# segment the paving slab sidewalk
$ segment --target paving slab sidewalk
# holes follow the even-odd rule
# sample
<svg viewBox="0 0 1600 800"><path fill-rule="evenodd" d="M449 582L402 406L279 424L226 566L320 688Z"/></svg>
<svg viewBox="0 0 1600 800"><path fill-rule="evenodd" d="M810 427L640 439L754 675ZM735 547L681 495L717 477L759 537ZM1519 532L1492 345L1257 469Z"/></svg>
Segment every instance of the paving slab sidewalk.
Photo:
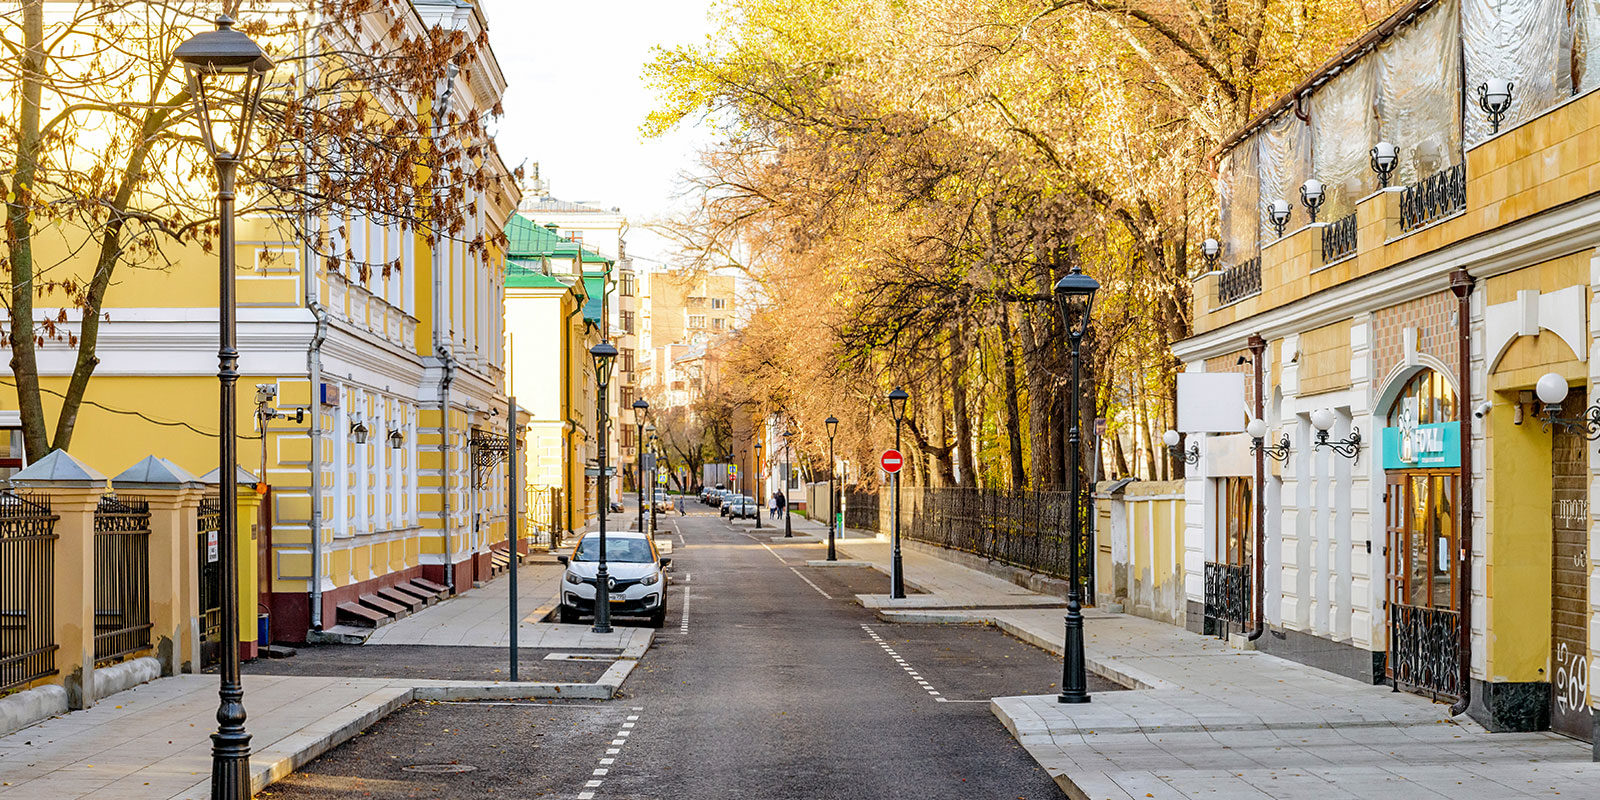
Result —
<svg viewBox="0 0 1600 800"><path fill-rule="evenodd" d="M210 740L218 700L216 675L182 675L161 679L112 696L92 708L49 719L0 738L0 800L151 798L178 800L209 798ZM540 623L558 589L563 569L557 565L522 566L519 576L519 646L617 651L616 660L595 683L551 683L244 675L247 728L252 736L252 791L258 791L356 734L412 700L560 698L610 699L651 644L653 630L619 626L610 634L593 634L591 626ZM503 577L377 630L366 644L509 647L510 581Z"/></svg>
<svg viewBox="0 0 1600 800"><path fill-rule="evenodd" d="M1343 800L1347 798L1455 800L1600 796L1600 764L1591 763L1591 746L1550 733L1489 733L1466 717L1451 718L1445 705L1411 694L1365 684L1264 653L1234 649L1222 641L1141 617L1086 610L1086 659L1089 670L1134 689L1098 695L1087 705L1062 705L1051 695L993 698L990 709L1070 796L1086 800L1229 798ZM1060 655L1065 631L1061 609L1007 607L982 596L985 574L926 553L903 551L907 581L943 600L943 606L878 610L884 618L912 621L986 622ZM875 539L851 538L839 548L886 571L889 545Z"/></svg>

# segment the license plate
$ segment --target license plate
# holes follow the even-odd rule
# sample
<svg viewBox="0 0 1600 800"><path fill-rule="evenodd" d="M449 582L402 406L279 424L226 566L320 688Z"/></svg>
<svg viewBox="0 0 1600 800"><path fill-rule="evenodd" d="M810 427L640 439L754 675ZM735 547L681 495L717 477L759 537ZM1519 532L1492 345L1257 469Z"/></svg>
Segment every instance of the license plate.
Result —
<svg viewBox="0 0 1600 800"><path fill-rule="evenodd" d="M609 602L613 604L620 604L626 602L625 598L618 597L610 598Z"/></svg>

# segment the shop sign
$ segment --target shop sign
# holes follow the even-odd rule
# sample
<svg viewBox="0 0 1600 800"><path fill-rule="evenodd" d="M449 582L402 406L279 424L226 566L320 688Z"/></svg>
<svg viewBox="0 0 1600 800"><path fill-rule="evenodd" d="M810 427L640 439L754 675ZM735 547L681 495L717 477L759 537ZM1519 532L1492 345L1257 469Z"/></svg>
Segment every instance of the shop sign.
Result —
<svg viewBox="0 0 1600 800"><path fill-rule="evenodd" d="M1382 430L1382 446L1383 468L1388 469L1440 468L1460 467L1460 422L1427 424L1405 424L1395 427L1387 427Z"/></svg>

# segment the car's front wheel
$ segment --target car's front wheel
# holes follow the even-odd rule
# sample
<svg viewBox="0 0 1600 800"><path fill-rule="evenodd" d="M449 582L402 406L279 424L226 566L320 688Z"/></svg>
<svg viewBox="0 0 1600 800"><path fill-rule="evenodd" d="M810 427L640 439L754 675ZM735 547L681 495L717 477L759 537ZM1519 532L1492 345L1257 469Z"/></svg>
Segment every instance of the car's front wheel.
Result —
<svg viewBox="0 0 1600 800"><path fill-rule="evenodd" d="M579 622L579 615L577 610L564 605L559 608L559 622L565 624L575 624Z"/></svg>
<svg viewBox="0 0 1600 800"><path fill-rule="evenodd" d="M659 629L664 627L666 615L665 600L663 597L663 607L648 617L648 623L649 627Z"/></svg>

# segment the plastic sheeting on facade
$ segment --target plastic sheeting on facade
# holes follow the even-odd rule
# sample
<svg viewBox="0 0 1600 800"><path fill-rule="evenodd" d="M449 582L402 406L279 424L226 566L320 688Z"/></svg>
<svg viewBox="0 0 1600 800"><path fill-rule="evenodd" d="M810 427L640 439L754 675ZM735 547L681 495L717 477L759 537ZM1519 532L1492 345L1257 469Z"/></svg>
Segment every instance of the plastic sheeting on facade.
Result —
<svg viewBox="0 0 1600 800"><path fill-rule="evenodd" d="M1289 203L1291 209L1290 224L1286 230L1294 230L1309 220L1300 201L1299 188L1310 175L1312 159L1311 128L1291 111L1287 111L1270 122L1257 134L1258 186L1258 217L1261 242L1276 240L1277 235L1266 209L1273 200L1282 199Z"/></svg>
<svg viewBox="0 0 1600 800"><path fill-rule="evenodd" d="M1575 82L1576 93L1582 93L1600 87L1600 0L1573 0L1571 21L1572 25L1571 60L1571 81Z"/></svg>
<svg viewBox="0 0 1600 800"><path fill-rule="evenodd" d="M1468 111L1465 120L1465 139L1470 146L1491 137L1492 126L1487 116L1478 105L1478 87L1491 78L1502 78L1513 82L1512 104L1500 126L1502 130L1535 117L1566 98L1559 88L1558 74L1565 61L1561 45L1567 14L1566 0L1461 0L1461 40L1465 55L1466 75L1465 88Z"/></svg>
<svg viewBox="0 0 1600 800"><path fill-rule="evenodd" d="M1380 138L1397 146L1400 161L1391 185L1408 185L1461 161L1461 80L1457 14L1454 0L1434 5L1414 23L1384 43L1378 50L1378 106Z"/></svg>
<svg viewBox="0 0 1600 800"><path fill-rule="evenodd" d="M1255 137L1250 137L1226 154L1219 165L1218 186L1222 251L1220 264L1232 266L1254 257L1258 251L1258 231L1257 216L1254 212L1259 206L1258 197Z"/></svg>
<svg viewBox="0 0 1600 800"><path fill-rule="evenodd" d="M1376 180L1369 167L1369 150L1377 141L1378 123L1375 111L1376 72L1374 59L1360 59L1311 95L1309 102L1312 136L1313 165L1312 176L1324 183L1326 199L1319 218L1331 222L1354 212L1356 201L1377 189Z"/></svg>

